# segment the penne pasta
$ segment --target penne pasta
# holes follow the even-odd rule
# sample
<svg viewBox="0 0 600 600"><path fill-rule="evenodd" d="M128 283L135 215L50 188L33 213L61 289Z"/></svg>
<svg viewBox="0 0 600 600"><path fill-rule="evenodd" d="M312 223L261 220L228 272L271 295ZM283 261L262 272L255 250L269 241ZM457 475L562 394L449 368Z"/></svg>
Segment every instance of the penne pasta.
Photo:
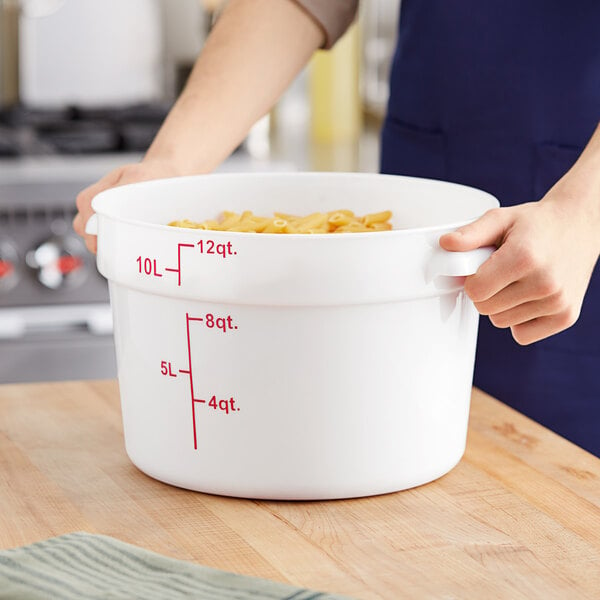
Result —
<svg viewBox="0 0 600 600"><path fill-rule="evenodd" d="M352 222L353 217L340 211L334 213L329 215L328 222L330 226L332 226L333 230L341 226L344 226Z"/></svg>
<svg viewBox="0 0 600 600"><path fill-rule="evenodd" d="M224 219L221 223L221 227L224 229L228 229L239 223L241 219L241 215L234 213L228 212L224 212Z"/></svg>
<svg viewBox="0 0 600 600"><path fill-rule="evenodd" d="M238 213L231 211L224 211L220 220L208 220L201 222L195 222L188 219L176 220L169 223L170 226L207 230L256 233L271 233L282 234L287 233L312 234L335 233L355 233L385 231L391 230L392 226L389 221L392 216L391 211L383 211L358 217L351 210L341 209L324 213L317 212L304 216L299 216L283 213L275 212L273 218L257 216L251 211L245 211Z"/></svg>
<svg viewBox="0 0 600 600"><path fill-rule="evenodd" d="M359 222L352 222L337 228L333 233L346 233L344 232L355 233L373 231L373 230L363 224Z"/></svg>
<svg viewBox="0 0 600 600"><path fill-rule="evenodd" d="M288 225L287 221L280 219L275 219L268 223L267 225L263 230L264 233L284 233Z"/></svg>
<svg viewBox="0 0 600 600"><path fill-rule="evenodd" d="M362 219L362 221L366 226L376 223L388 222L392 215L391 211L382 211L382 212L365 215Z"/></svg>
<svg viewBox="0 0 600 600"><path fill-rule="evenodd" d="M370 230L379 231L387 231L392 230L392 226L391 223L387 222L378 222L371 224L369 227Z"/></svg>
<svg viewBox="0 0 600 600"><path fill-rule="evenodd" d="M321 228L326 227L327 215L322 213L314 213L302 218L298 218L294 221L296 226L299 230L312 229L317 229Z"/></svg>

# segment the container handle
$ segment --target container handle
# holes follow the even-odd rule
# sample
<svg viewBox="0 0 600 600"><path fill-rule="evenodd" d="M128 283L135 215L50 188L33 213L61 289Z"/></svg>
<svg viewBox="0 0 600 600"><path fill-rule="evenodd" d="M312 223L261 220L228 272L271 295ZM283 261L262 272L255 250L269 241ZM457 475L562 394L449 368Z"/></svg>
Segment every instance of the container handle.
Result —
<svg viewBox="0 0 600 600"><path fill-rule="evenodd" d="M430 281L439 276L466 276L474 274L483 263L492 255L496 248L492 246L487 246L464 252L453 252L444 250L441 248L436 249L427 266L426 279Z"/></svg>
<svg viewBox="0 0 600 600"><path fill-rule="evenodd" d="M92 235L98 235L98 220L97 215L95 212L88 220L85 227L85 233Z"/></svg>

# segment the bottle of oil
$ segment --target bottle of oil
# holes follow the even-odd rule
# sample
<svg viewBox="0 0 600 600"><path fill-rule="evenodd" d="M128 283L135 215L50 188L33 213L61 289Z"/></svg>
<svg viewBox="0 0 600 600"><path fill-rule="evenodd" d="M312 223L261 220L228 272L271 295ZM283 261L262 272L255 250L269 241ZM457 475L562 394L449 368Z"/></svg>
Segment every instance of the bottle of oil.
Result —
<svg viewBox="0 0 600 600"><path fill-rule="evenodd" d="M18 48L18 30L19 6L17 0L0 0L0 108L5 108L18 103L19 97Z"/></svg>
<svg viewBox="0 0 600 600"><path fill-rule="evenodd" d="M318 50L312 59L310 66L309 84L311 111L311 136L314 141L321 143L345 143L358 140L361 128L361 105L359 83L360 48L359 41L359 26L355 22L331 50Z"/></svg>

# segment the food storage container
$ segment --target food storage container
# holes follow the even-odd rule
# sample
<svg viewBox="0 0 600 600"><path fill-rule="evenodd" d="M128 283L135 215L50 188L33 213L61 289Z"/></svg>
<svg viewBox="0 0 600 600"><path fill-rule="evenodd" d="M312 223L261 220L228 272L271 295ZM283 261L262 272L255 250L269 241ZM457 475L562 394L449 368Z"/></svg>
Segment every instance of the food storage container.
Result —
<svg viewBox="0 0 600 600"><path fill-rule="evenodd" d="M218 174L153 181L119 187L101 193L93 200L94 215L87 230L98 235L98 268L110 283L126 449L133 463L146 474L173 485L215 494L272 499L325 499L363 496L400 490L429 482L448 472L459 462L465 448L478 320L478 314L463 289L464 276L475 272L492 251L486 248L464 253L444 252L438 245L439 236L473 220L499 203L484 191L445 182L387 175L336 173ZM269 216L274 212L303 214L345 208L360 215L392 209L394 231L344 234L266 234L210 231L168 227L167 222L185 218L198 221L217 217L224 209Z"/></svg>

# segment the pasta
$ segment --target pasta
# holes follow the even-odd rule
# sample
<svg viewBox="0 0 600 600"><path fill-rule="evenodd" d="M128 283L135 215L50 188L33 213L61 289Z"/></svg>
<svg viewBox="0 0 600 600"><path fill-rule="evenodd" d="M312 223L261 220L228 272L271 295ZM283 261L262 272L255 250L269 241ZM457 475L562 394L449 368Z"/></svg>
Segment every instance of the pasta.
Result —
<svg viewBox="0 0 600 600"><path fill-rule="evenodd" d="M262 233L283 233L308 234L335 233L352 233L386 231L393 229L390 220L393 214L389 210L368 214L361 217L356 215L351 210L341 209L323 213L317 212L304 216L299 216L283 213L275 212L273 217L263 217L255 215L251 210L240 213L224 211L219 220L207 220L200 222L196 222L186 219L173 221L167 224L170 226L205 230Z"/></svg>

